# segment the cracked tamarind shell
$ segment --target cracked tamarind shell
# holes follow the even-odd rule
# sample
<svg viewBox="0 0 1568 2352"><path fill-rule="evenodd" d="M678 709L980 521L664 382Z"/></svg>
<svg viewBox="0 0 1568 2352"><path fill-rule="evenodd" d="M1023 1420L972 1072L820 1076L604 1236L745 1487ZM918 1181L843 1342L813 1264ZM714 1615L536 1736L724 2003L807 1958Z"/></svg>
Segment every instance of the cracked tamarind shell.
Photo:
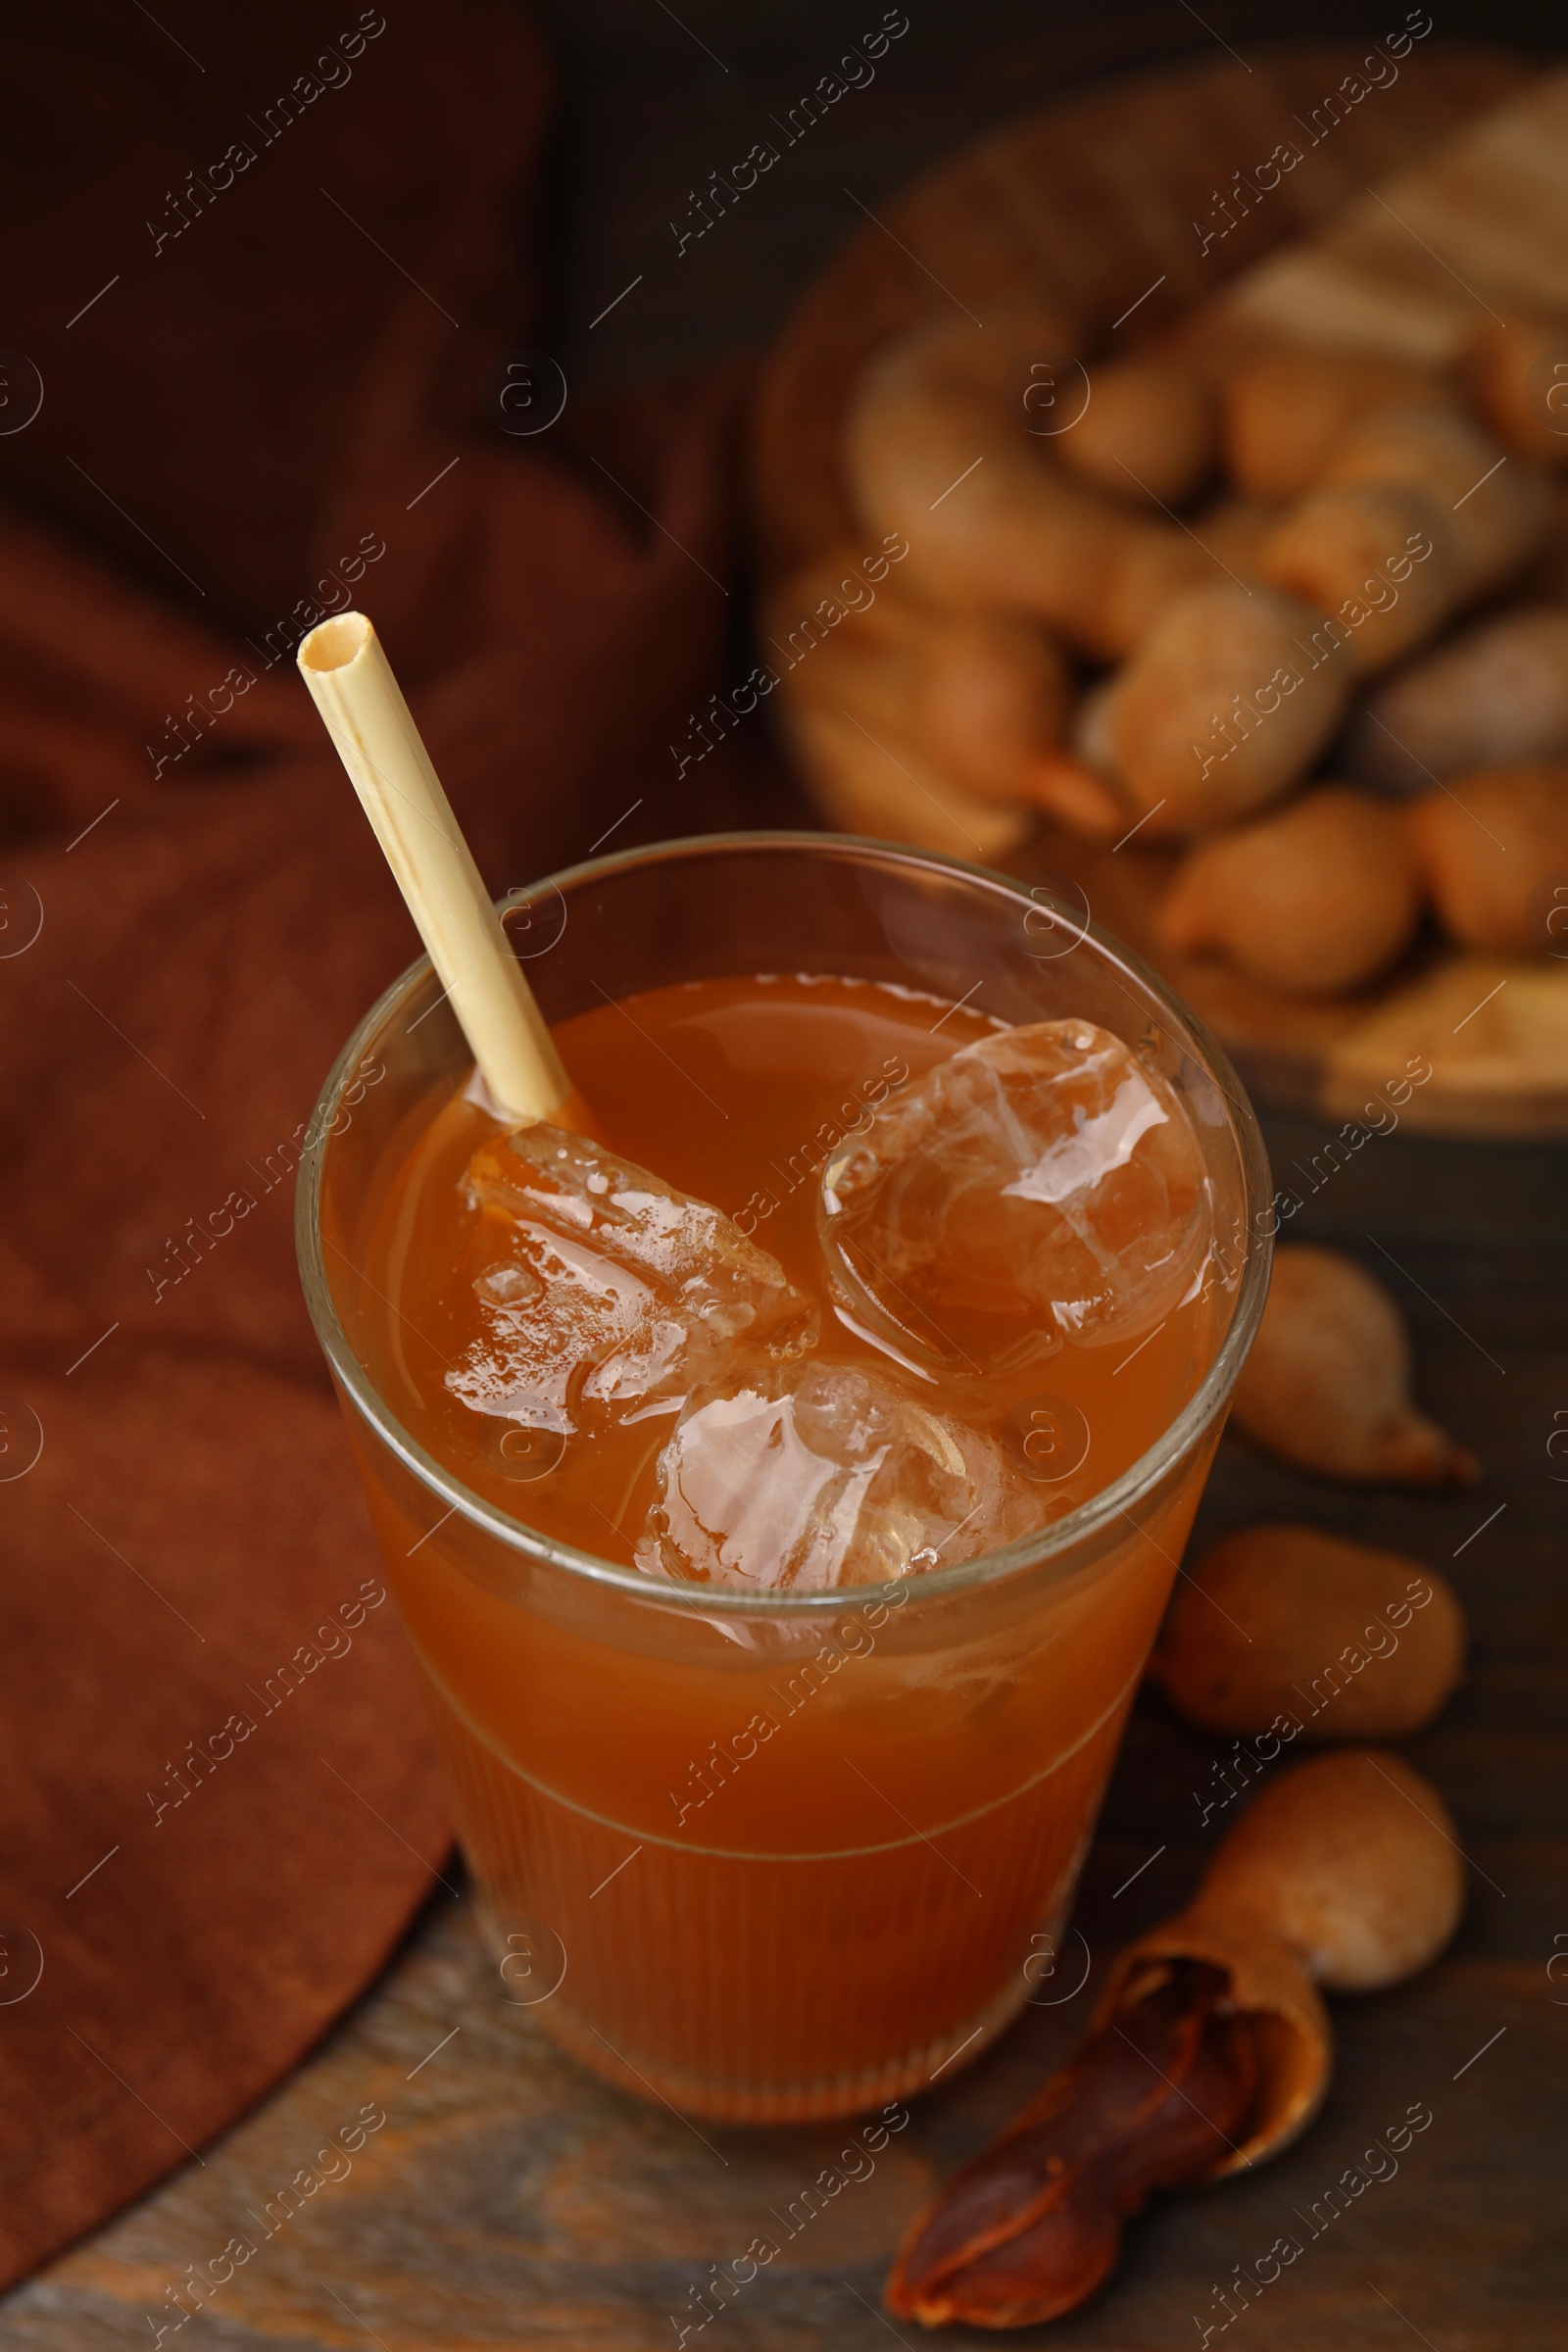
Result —
<svg viewBox="0 0 1568 2352"><path fill-rule="evenodd" d="M1251 2024L1259 2069L1257 2097L1236 2145L1205 2177L1218 2180L1279 2152L1305 2130L1325 2098L1333 2069L1333 2031L1319 1991L1373 1991L1402 1982L1430 1964L1452 1938L1463 1908L1463 1870L1453 1823L1437 1789L1394 1751L1353 1748L1310 1759L1265 1787L1222 1844L1194 1901L1116 1955L1091 2032L1110 2018L1132 1974L1155 1961L1201 1960L1228 1972L1236 2005Z"/></svg>

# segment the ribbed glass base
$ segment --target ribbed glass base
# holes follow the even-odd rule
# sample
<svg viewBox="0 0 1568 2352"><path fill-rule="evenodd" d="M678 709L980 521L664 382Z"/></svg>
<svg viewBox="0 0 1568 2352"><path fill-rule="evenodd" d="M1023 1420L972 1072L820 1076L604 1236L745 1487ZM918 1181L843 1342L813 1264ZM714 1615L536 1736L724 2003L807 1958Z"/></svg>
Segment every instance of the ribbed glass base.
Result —
<svg viewBox="0 0 1568 2352"><path fill-rule="evenodd" d="M908 2095L973 2059L1024 2002L1038 1978L1040 1949L1063 1920L1131 1690L1078 1746L994 1804L929 1831L858 1850L778 1855L700 1848L656 1838L587 1814L527 1779L477 1738L437 1686L431 1690L437 1724L454 1785L461 1837L480 1888L504 1994L601 2077L692 2114L761 2125L845 2115Z"/></svg>

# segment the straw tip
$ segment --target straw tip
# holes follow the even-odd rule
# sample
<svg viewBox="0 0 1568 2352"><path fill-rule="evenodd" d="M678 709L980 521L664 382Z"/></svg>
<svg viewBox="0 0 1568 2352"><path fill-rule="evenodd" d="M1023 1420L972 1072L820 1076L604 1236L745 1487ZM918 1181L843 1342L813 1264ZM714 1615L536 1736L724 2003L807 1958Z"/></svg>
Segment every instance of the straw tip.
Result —
<svg viewBox="0 0 1568 2352"><path fill-rule="evenodd" d="M368 617L357 612L350 611L335 615L319 623L307 634L298 648L297 662L302 671L328 672L348 666L374 638L374 630Z"/></svg>

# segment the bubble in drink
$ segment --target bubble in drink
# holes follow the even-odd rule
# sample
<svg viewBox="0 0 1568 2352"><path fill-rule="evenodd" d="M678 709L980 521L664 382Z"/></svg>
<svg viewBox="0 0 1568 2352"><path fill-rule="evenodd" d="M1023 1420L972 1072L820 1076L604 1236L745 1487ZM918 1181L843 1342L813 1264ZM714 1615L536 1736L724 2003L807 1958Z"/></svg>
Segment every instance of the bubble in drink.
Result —
<svg viewBox="0 0 1568 2352"><path fill-rule="evenodd" d="M1205 1164L1195 1133L1171 1086L1114 1035L1083 1019L1016 1027L969 1045L893 1097L868 1131L846 1141L823 1169L818 1225L840 1303L854 1325L920 1370L992 1375L1051 1354L1068 1341L1094 1348L1136 1338L1168 1316L1200 1273L1212 1219Z"/></svg>
<svg viewBox="0 0 1568 2352"><path fill-rule="evenodd" d="M658 1496L635 1551L638 1565L651 1573L755 1590L820 1590L871 1584L964 1562L1037 1527L1040 1507L997 1442L953 1415L932 1410L886 1376L845 1363L777 1364L755 1360L725 1381L692 1394L658 1461Z"/></svg>
<svg viewBox="0 0 1568 2352"><path fill-rule="evenodd" d="M472 1156L465 1180L466 1196L494 1244L494 1259L473 1282L481 1332L445 1379L449 1390L477 1412L514 1419L527 1433L508 1470L538 1477L559 1458L564 1440L579 1430L678 1404L690 1387L715 1377L738 1346L785 1360L815 1345L817 1312L771 1258L716 1208L690 1198L591 1141L542 1122L487 1141Z"/></svg>

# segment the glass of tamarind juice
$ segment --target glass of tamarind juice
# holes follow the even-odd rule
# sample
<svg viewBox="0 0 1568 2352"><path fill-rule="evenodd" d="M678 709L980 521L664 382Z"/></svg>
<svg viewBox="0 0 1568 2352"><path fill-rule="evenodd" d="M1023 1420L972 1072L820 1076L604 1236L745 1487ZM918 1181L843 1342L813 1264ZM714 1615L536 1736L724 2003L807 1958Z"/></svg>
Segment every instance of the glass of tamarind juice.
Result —
<svg viewBox="0 0 1568 2352"><path fill-rule="evenodd" d="M508 900L504 919L582 1100L591 1131L501 1125L473 1086L463 1038L425 960L392 986L352 1036L321 1096L298 1191L302 1276L443 1749L503 1990L601 2076L697 2115L767 2123L829 2116L909 2093L978 2053L1020 2005L1063 1916L1267 1282L1266 1165L1254 1118L1222 1053L1155 977L1071 906L981 868L873 841L781 833L697 839L597 859Z"/></svg>

